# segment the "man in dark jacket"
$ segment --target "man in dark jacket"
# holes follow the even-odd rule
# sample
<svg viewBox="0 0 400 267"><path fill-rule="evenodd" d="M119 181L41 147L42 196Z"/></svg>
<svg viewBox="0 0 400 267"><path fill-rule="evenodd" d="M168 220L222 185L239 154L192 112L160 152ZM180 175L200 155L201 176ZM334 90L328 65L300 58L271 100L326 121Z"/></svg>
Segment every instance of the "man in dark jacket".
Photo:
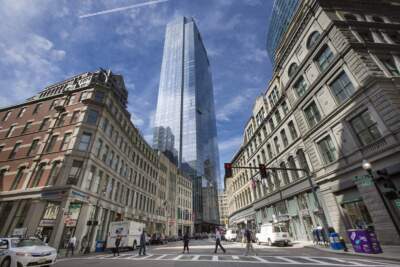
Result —
<svg viewBox="0 0 400 267"><path fill-rule="evenodd" d="M143 254L145 257L146 255L146 231L143 229L142 233L140 237L140 241L139 256Z"/></svg>
<svg viewBox="0 0 400 267"><path fill-rule="evenodd" d="M117 252L118 257L119 255L119 249L121 241L121 236L119 235L117 235L115 242L114 257Z"/></svg>
<svg viewBox="0 0 400 267"><path fill-rule="evenodd" d="M189 252L189 236L188 232L186 232L183 237L184 248L183 249L183 253L185 253L185 248L187 251L188 254Z"/></svg>

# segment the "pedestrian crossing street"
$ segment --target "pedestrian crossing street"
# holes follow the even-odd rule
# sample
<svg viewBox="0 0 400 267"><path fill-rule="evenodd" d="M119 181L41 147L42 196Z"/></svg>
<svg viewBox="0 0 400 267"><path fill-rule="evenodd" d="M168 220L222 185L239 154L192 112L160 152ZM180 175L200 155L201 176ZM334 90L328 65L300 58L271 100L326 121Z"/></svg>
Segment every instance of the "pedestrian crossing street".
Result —
<svg viewBox="0 0 400 267"><path fill-rule="evenodd" d="M375 266L396 266L382 262L365 259L325 257L292 256L251 256L229 255L222 254L218 255L206 255L184 254L176 255L178 254L155 254L143 256L128 254L124 254L119 256L115 256L108 254L104 254L84 258L86 259L111 260L119 259L123 260L142 261L186 261L223 262L238 262L260 264L265 264L300 265L331 266L366 266L370 267Z"/></svg>

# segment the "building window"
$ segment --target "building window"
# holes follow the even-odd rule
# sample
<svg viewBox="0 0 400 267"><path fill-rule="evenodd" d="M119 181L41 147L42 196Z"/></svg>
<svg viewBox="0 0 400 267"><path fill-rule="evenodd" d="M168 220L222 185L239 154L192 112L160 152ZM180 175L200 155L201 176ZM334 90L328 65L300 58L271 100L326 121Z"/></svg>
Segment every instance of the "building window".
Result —
<svg viewBox="0 0 400 267"><path fill-rule="evenodd" d="M60 127L64 125L66 116L67 116L67 113L63 113L63 115L62 113L58 119L57 123L57 127Z"/></svg>
<svg viewBox="0 0 400 267"><path fill-rule="evenodd" d="M288 124L289 131L292 139L293 140L297 139L298 135L295 127L293 121L290 121Z"/></svg>
<svg viewBox="0 0 400 267"><path fill-rule="evenodd" d="M26 167L20 167L17 172L15 179L14 179L12 184L10 188L10 190L14 190L18 189L18 187L20 183L20 181L21 181L25 171Z"/></svg>
<svg viewBox="0 0 400 267"><path fill-rule="evenodd" d="M338 102L340 104L347 100L354 92L354 87L347 75L344 71L330 84L330 87Z"/></svg>
<svg viewBox="0 0 400 267"><path fill-rule="evenodd" d="M278 125L280 123L282 119L281 120L281 116L279 110L276 110L275 115L275 117Z"/></svg>
<svg viewBox="0 0 400 267"><path fill-rule="evenodd" d="M79 180L80 175L82 170L83 162L81 161L74 160L68 176L67 184L70 185L77 185Z"/></svg>
<svg viewBox="0 0 400 267"><path fill-rule="evenodd" d="M384 23L384 21L382 17L376 16L372 16L372 20L375 22L380 23Z"/></svg>
<svg viewBox="0 0 400 267"><path fill-rule="evenodd" d="M13 148L8 158L9 159L13 159L15 158L19 148L21 144L22 143L16 143Z"/></svg>
<svg viewBox="0 0 400 267"><path fill-rule="evenodd" d="M11 137L13 133L15 130L15 126L14 125L10 126L10 127L6 135L6 138Z"/></svg>
<svg viewBox="0 0 400 267"><path fill-rule="evenodd" d="M378 57L379 59L390 74L390 75L395 76L400 76L400 72L398 66L397 68L396 63L392 55L379 55Z"/></svg>
<svg viewBox="0 0 400 267"><path fill-rule="evenodd" d="M291 155L288 159L288 164L289 168L293 169L297 169L297 167L294 159ZM291 173L292 177L293 175L293 180L297 180L298 178L298 172L296 170L292 170Z"/></svg>
<svg viewBox="0 0 400 267"><path fill-rule="evenodd" d="M103 144L103 143L102 139L98 139L96 145L96 149L95 153L98 158L100 157L101 152Z"/></svg>
<svg viewBox="0 0 400 267"><path fill-rule="evenodd" d="M55 135L51 136L51 137L46 149L46 152L51 152L53 149L57 140L58 136L59 135Z"/></svg>
<svg viewBox="0 0 400 267"><path fill-rule="evenodd" d="M269 99L271 106L273 106L278 102L279 98L279 93L277 87L274 87L271 92L271 93L268 98L269 98Z"/></svg>
<svg viewBox="0 0 400 267"><path fill-rule="evenodd" d="M274 139L274 143L277 154L278 153L280 152L280 146L279 142L278 137L275 137Z"/></svg>
<svg viewBox="0 0 400 267"><path fill-rule="evenodd" d="M356 117L354 118L350 121L351 125L358 137L358 138L363 145L367 145L374 142L382 137L381 134L378 129L377 124L375 121L373 121L368 111L364 111L364 112L360 114Z"/></svg>
<svg viewBox="0 0 400 267"><path fill-rule="evenodd" d="M22 117L24 114L26 110L25 106L24 108L21 108L18 114L18 118Z"/></svg>
<svg viewBox="0 0 400 267"><path fill-rule="evenodd" d="M106 162L106 160L108 155L109 149L108 145L105 145L105 150L102 156L102 160L105 164Z"/></svg>
<svg viewBox="0 0 400 267"><path fill-rule="evenodd" d="M347 14L344 14L344 18L349 21L357 21L357 17L354 15L349 13L345 13Z"/></svg>
<svg viewBox="0 0 400 267"><path fill-rule="evenodd" d="M36 153L37 146L38 148L39 139L34 139L32 142L30 147L27 153L27 156L31 156L35 151Z"/></svg>
<svg viewBox="0 0 400 267"><path fill-rule="evenodd" d="M96 125L98 117L98 112L95 110L89 109L87 114L86 123L93 125Z"/></svg>
<svg viewBox="0 0 400 267"><path fill-rule="evenodd" d="M305 171L306 169L308 173L310 171L306 158L304 151L301 149L296 152L296 156L300 164L300 168L304 169Z"/></svg>
<svg viewBox="0 0 400 267"><path fill-rule="evenodd" d="M281 137L284 147L286 147L290 144L289 143L285 130L283 128L280 133Z"/></svg>
<svg viewBox="0 0 400 267"><path fill-rule="evenodd" d="M289 78L293 76L296 72L298 68L298 65L296 63L292 63L289 68L288 70L288 74Z"/></svg>
<svg viewBox="0 0 400 267"><path fill-rule="evenodd" d="M70 143L72 134L70 133L65 133L60 147L60 150L63 151L67 149L68 149L69 143Z"/></svg>
<svg viewBox="0 0 400 267"><path fill-rule="evenodd" d="M56 184L58 180L58 176L61 164L61 162L59 161L55 161L52 165L49 176L48 181L47 179L46 185L56 185Z"/></svg>
<svg viewBox="0 0 400 267"><path fill-rule="evenodd" d="M11 114L11 111L7 111L9 112L6 112L2 120L5 121L7 121Z"/></svg>
<svg viewBox="0 0 400 267"><path fill-rule="evenodd" d="M92 134L84 132L81 136L78 148L78 150L83 151L88 151L88 150L90 143Z"/></svg>
<svg viewBox="0 0 400 267"><path fill-rule="evenodd" d="M388 35L392 42L397 43L395 44L400 44L400 36L399 32L393 31L393 32L391 31L386 33Z"/></svg>
<svg viewBox="0 0 400 267"><path fill-rule="evenodd" d="M272 117L269 121L269 124L272 132L275 128L275 127Z"/></svg>
<svg viewBox="0 0 400 267"><path fill-rule="evenodd" d="M71 117L71 124L78 122L80 111L74 111Z"/></svg>
<svg viewBox="0 0 400 267"><path fill-rule="evenodd" d="M314 101L310 103L304 110L308 122L310 126L311 127L313 127L321 120L321 116L317 107Z"/></svg>
<svg viewBox="0 0 400 267"><path fill-rule="evenodd" d="M96 102L102 103L104 99L105 94L103 93L105 92L100 91L96 91L95 94L94 98Z"/></svg>
<svg viewBox="0 0 400 267"><path fill-rule="evenodd" d="M57 100L53 100L50 105L49 107L49 111L52 110Z"/></svg>
<svg viewBox="0 0 400 267"><path fill-rule="evenodd" d="M367 30L361 30L357 31L358 34L361 38L363 42L368 43L373 43L374 41L374 39L372 35L371 31Z"/></svg>
<svg viewBox="0 0 400 267"><path fill-rule="evenodd" d="M327 136L319 142L318 143L319 148L324 162L326 164L333 162L337 159L336 149L330 136Z"/></svg>
<svg viewBox="0 0 400 267"><path fill-rule="evenodd" d="M272 159L273 157L272 149L270 144L266 144L268 145L265 147L267 147L267 151L269 159Z"/></svg>
<svg viewBox="0 0 400 267"><path fill-rule="evenodd" d="M314 31L314 32L309 35L311 36L309 36L306 44L307 48L308 49L309 49L313 48L316 44L320 37L320 33L318 31Z"/></svg>
<svg viewBox="0 0 400 267"><path fill-rule="evenodd" d="M32 115L37 114L40 109L42 105L41 103L38 103L33 110Z"/></svg>
<svg viewBox="0 0 400 267"><path fill-rule="evenodd" d="M32 125L32 122L27 122L25 126L22 131L22 134L28 133L28 132Z"/></svg>
<svg viewBox="0 0 400 267"><path fill-rule="evenodd" d="M321 71L323 71L327 69L327 68L333 60L334 56L333 52L331 50L328 46L325 46L322 51L316 58L316 60L315 60L319 67Z"/></svg>
<svg viewBox="0 0 400 267"><path fill-rule="evenodd" d="M50 121L49 118L44 118L39 128L39 132L40 131L47 129L49 126Z"/></svg>
<svg viewBox="0 0 400 267"><path fill-rule="evenodd" d="M306 93L307 89L307 84L303 76L300 76L298 80L295 82L294 87L295 91L299 98L303 96Z"/></svg>
<svg viewBox="0 0 400 267"><path fill-rule="evenodd" d="M30 187L37 187L39 184L44 172L44 168L46 164L44 163L40 163L36 171L32 182Z"/></svg>

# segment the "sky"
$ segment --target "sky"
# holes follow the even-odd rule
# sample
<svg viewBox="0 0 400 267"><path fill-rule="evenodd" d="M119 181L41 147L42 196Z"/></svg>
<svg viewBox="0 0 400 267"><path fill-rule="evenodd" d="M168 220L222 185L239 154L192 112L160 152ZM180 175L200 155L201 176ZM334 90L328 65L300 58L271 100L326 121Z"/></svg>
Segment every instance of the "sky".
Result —
<svg viewBox="0 0 400 267"><path fill-rule="evenodd" d="M141 0L1 0L0 16L2 20L0 26L0 107L21 103L49 85L80 73L97 70L101 67L123 75L129 93L128 108L132 115L132 121L140 130L145 139L151 144L153 123L156 106L166 24L177 16L193 16L199 29L209 57L213 79L220 155L221 176L224 162L229 162L242 143L244 126L250 117L255 98L265 91L272 72L272 67L266 52L266 32L273 0L171 0L153 5L85 18L79 16L105 10L138 4L147 1Z"/></svg>

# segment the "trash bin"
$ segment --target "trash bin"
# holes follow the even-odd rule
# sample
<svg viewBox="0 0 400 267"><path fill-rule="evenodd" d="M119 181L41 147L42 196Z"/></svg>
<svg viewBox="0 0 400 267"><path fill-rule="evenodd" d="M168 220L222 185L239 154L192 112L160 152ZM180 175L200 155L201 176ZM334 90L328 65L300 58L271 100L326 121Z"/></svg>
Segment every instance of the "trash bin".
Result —
<svg viewBox="0 0 400 267"><path fill-rule="evenodd" d="M104 252L104 249L105 241L98 240L97 239L96 244L95 252Z"/></svg>
<svg viewBox="0 0 400 267"><path fill-rule="evenodd" d="M373 230L361 229L351 229L347 230L349 238L350 239L355 252L362 253L375 254L382 253L382 249L375 233Z"/></svg>
<svg viewBox="0 0 400 267"><path fill-rule="evenodd" d="M344 249L343 244L341 243L339 235L335 232L331 232L329 235L330 243L331 248L335 250L340 250Z"/></svg>

